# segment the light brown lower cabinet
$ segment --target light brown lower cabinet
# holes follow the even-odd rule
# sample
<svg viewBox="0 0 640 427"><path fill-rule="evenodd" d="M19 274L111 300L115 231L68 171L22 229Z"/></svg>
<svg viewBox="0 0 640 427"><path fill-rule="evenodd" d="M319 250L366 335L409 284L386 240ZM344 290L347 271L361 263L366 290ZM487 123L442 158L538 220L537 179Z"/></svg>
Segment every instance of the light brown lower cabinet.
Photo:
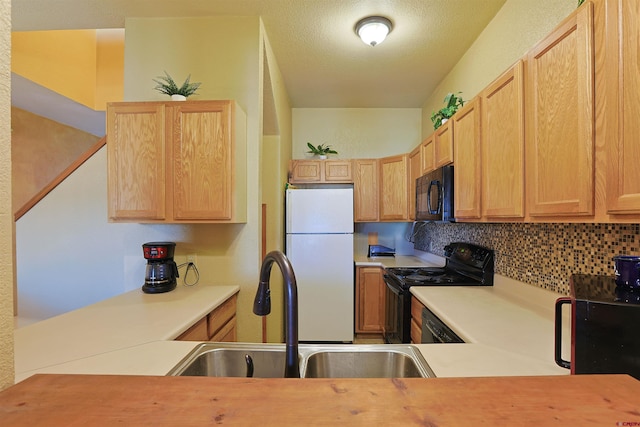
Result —
<svg viewBox="0 0 640 427"><path fill-rule="evenodd" d="M416 298L412 296L411 303L411 325L410 332L411 340L412 344L420 344L422 340L422 311L425 306Z"/></svg>
<svg viewBox="0 0 640 427"><path fill-rule="evenodd" d="M176 340L185 341L205 341L228 342L234 342L237 340L236 327L236 319L237 297L238 296L234 295L217 308L199 320L186 331L176 338Z"/></svg>
<svg viewBox="0 0 640 427"><path fill-rule="evenodd" d="M385 294L385 284L383 274L383 268L377 267L356 267L356 304L355 311L356 315L355 332L367 334L376 333L382 333L384 328Z"/></svg>

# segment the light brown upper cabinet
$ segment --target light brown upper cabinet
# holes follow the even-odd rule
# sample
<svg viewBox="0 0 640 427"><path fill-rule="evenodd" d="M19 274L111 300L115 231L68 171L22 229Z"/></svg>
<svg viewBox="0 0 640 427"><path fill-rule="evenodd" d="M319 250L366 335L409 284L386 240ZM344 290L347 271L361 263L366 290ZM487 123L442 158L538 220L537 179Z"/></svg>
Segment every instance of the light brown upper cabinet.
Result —
<svg viewBox="0 0 640 427"><path fill-rule="evenodd" d="M353 164L354 170L354 222L374 222L378 221L379 198L378 171L378 159L355 159Z"/></svg>
<svg viewBox="0 0 640 427"><path fill-rule="evenodd" d="M354 183L352 164L352 160L291 160L289 167L289 182L294 184L315 183Z"/></svg>
<svg viewBox="0 0 640 427"><path fill-rule="evenodd" d="M454 153L454 202L455 216L456 220L473 219L479 219L481 215L481 185L482 181L481 160L481 145L482 141L481 128L481 102L479 97L475 97L458 110L452 118L454 135L453 142L455 148Z"/></svg>
<svg viewBox="0 0 640 427"><path fill-rule="evenodd" d="M422 145L420 144L408 155L408 165L409 169L408 174L409 181L408 185L409 191L408 198L409 202L408 209L408 217L411 221L415 219L416 188L416 179L422 175Z"/></svg>
<svg viewBox="0 0 640 427"><path fill-rule="evenodd" d="M624 0L607 0L606 5L607 24L606 29L605 62L607 93L605 114L607 118L606 140L607 154L607 213L614 214L640 213L640 44L640 2Z"/></svg>
<svg viewBox="0 0 640 427"><path fill-rule="evenodd" d="M408 218L408 159L408 154L400 155L383 158L379 160L379 181L380 185L379 218L382 221L406 221Z"/></svg>
<svg viewBox="0 0 640 427"><path fill-rule="evenodd" d="M433 133L423 141L421 145L422 151L422 171L421 176L435 169L435 133Z"/></svg>
<svg viewBox="0 0 640 427"><path fill-rule="evenodd" d="M482 106L482 213L485 218L524 218L524 142L525 129L524 112L524 98L523 61L518 62L481 92Z"/></svg>
<svg viewBox="0 0 640 427"><path fill-rule="evenodd" d="M577 215L592 215L594 211L594 73L593 6L589 1L580 7L560 24L553 32L534 47L527 56L527 88L526 93L527 125L526 159L528 202L528 211L531 217Z"/></svg>
<svg viewBox="0 0 640 427"><path fill-rule="evenodd" d="M451 118L446 123L441 126L434 132L435 168L449 164L451 164L454 160L453 131Z"/></svg>
<svg viewBox="0 0 640 427"><path fill-rule="evenodd" d="M183 223L196 222L246 222L246 117L233 101L215 101L109 103L107 111L108 193L108 215L110 221Z"/></svg>

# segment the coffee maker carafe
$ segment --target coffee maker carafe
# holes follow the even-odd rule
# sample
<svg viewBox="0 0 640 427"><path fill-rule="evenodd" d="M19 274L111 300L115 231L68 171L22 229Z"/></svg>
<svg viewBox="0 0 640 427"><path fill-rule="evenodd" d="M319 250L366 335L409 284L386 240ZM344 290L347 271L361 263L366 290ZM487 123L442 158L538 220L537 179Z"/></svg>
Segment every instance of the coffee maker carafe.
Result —
<svg viewBox="0 0 640 427"><path fill-rule="evenodd" d="M150 242L142 245L144 256L147 262L145 277L145 282L142 288L143 292L148 293L158 293L169 292L176 288L177 283L176 278L179 277L177 266L173 259L176 244L173 242Z"/></svg>

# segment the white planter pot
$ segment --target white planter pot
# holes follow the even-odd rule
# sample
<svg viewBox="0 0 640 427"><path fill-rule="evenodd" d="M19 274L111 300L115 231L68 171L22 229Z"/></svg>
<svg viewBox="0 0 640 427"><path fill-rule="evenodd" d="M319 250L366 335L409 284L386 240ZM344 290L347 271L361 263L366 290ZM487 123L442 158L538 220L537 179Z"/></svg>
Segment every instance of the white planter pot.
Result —
<svg viewBox="0 0 640 427"><path fill-rule="evenodd" d="M320 159L327 159L327 155L318 155L317 157Z"/></svg>
<svg viewBox="0 0 640 427"><path fill-rule="evenodd" d="M185 101L187 98L185 96L178 94L175 94L171 95L171 100L174 101Z"/></svg>
<svg viewBox="0 0 640 427"><path fill-rule="evenodd" d="M448 120L449 119L445 118L441 120L441 124L442 124L444 125Z"/></svg>

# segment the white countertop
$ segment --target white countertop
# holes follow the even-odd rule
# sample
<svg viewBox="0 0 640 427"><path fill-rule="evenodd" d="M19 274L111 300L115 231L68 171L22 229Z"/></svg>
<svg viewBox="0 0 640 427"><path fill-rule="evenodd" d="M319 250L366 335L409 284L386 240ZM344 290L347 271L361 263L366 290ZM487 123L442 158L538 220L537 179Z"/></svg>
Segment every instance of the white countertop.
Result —
<svg viewBox="0 0 640 427"><path fill-rule="evenodd" d="M554 361L554 304L559 294L519 282L499 275L494 276L494 286L440 286L412 287L410 292L464 340L466 344L433 345L419 345L421 350L437 376L521 375L558 375L569 374L569 370L557 366ZM568 322L565 321L563 351L565 360L569 358L569 338Z"/></svg>
<svg viewBox="0 0 640 427"><path fill-rule="evenodd" d="M165 294L148 295L138 291L133 291L90 306L15 330L16 382L37 373L164 375L196 346L197 342L171 341L194 323L238 291L238 286L199 286L191 288L182 287ZM553 360L553 320L554 304L559 294L496 275L493 287L412 287L412 293L465 340L466 344L417 344L425 359L438 377L509 376L518 375L568 375L569 371L557 366ZM356 266L400 267L405 266L439 266L444 264L439 257L427 258L407 256L371 258L355 256Z"/></svg>
<svg viewBox="0 0 640 427"><path fill-rule="evenodd" d="M439 267L444 265L444 261L442 258L429 254L423 258L415 256L405 255L398 255L391 257L368 257L365 255L359 255L355 254L354 259L356 267L375 266L387 268L400 267Z"/></svg>
<svg viewBox="0 0 640 427"><path fill-rule="evenodd" d="M16 380L21 380L36 372L55 372L46 368L100 355L99 362L109 358L109 353L119 358L117 351L122 350L129 352L141 345L158 341L172 340L240 290L238 286L211 286L199 285L194 287L180 286L171 292L158 294L146 294L138 289L49 319L16 329L14 333L15 364ZM153 365L145 355L143 346L141 356L142 366ZM102 369L101 363L95 363L96 369ZM171 344L167 349L179 347ZM185 343L193 348L194 343ZM156 354L157 359L163 354Z"/></svg>

